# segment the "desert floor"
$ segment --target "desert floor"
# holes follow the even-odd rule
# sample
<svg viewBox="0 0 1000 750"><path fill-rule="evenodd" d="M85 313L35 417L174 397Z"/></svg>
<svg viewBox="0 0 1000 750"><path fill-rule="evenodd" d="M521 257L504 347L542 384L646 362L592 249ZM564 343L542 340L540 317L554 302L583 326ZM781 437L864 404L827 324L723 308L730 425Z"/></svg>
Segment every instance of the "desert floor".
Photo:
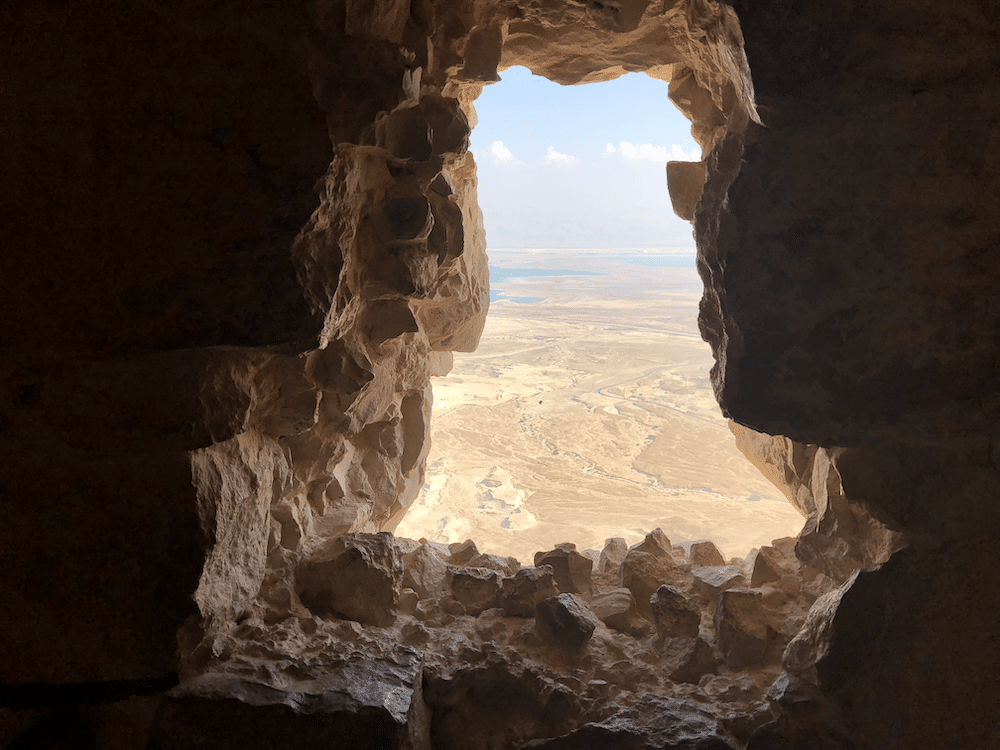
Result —
<svg viewBox="0 0 1000 750"><path fill-rule="evenodd" d="M727 557L742 557L752 548L799 532L804 519L739 452L715 401L708 377L713 361L709 347L698 335L696 316L702 287L691 258L630 251L490 251L494 298L483 337L476 353L455 355L455 366L449 376L435 380L431 451L424 490L396 531L398 535L444 542L473 539L481 551L514 556L529 565L535 552L568 540L581 549L602 549L606 538L620 536L632 544L657 526L674 542L712 538Z"/></svg>

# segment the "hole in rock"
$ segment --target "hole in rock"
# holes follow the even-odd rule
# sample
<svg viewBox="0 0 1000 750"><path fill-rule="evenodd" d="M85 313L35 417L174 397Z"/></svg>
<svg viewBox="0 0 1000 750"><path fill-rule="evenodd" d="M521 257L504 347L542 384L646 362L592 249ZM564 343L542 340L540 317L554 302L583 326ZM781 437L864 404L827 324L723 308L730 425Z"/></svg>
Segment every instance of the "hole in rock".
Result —
<svg viewBox="0 0 1000 750"><path fill-rule="evenodd" d="M698 161L702 156L687 121L668 99L666 83L633 73L613 81L567 88L512 67L475 102L479 121L472 138L491 266L491 311L477 352L456 355L453 372L434 381L435 400L426 485L395 533L447 543L473 539L481 551L513 556L530 565L535 552L569 541L583 549L601 549L608 537L623 537L631 545L659 526L674 543L711 538L727 557L740 556L774 539L798 534L804 519L739 451L714 398L709 379L712 353L698 333L697 317L702 285L696 271L691 225L672 214L664 167L668 160Z"/></svg>

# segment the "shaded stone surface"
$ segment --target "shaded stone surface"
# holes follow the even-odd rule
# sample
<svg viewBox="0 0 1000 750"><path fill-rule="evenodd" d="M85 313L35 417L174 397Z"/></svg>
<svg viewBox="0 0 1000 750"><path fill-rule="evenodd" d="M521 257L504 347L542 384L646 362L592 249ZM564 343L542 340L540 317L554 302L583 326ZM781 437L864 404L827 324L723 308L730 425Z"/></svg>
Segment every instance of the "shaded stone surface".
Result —
<svg viewBox="0 0 1000 750"><path fill-rule="evenodd" d="M546 565L552 567L555 580L560 592L567 593L585 594L589 589L593 565L593 561L585 557L569 545L544 552L536 553L534 557L534 565L538 567Z"/></svg>
<svg viewBox="0 0 1000 750"><path fill-rule="evenodd" d="M614 747L626 750L642 750L646 748L655 748L683 750L732 750L737 747L733 739L715 719L702 711L695 704L645 695L636 706L626 709L601 722L587 724L567 735L556 739L532 741L521 746L522 750L582 750L586 748Z"/></svg>
<svg viewBox="0 0 1000 750"><path fill-rule="evenodd" d="M561 594L543 600L536 605L536 627L544 639L555 645L571 649L580 649L591 637L599 622L597 618L578 597L572 594Z"/></svg>
<svg viewBox="0 0 1000 750"><path fill-rule="evenodd" d="M304 604L314 613L320 615L327 614L372 625L385 626L392 624L395 620L403 569L398 549L394 546L388 533L344 535L335 539L319 557L310 561L298 571L298 592Z"/></svg>
<svg viewBox="0 0 1000 750"><path fill-rule="evenodd" d="M650 602L653 620L657 633L661 639L683 636L694 637L698 635L701 619L701 614L682 591L668 585L663 585L658 588L651 598Z"/></svg>

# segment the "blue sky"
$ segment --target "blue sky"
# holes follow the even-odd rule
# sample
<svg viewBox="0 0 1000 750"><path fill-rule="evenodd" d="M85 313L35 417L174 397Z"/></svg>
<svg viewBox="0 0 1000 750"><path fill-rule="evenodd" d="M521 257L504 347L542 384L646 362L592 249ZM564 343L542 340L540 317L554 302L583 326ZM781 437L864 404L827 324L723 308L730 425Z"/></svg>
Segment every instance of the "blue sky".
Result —
<svg viewBox="0 0 1000 750"><path fill-rule="evenodd" d="M690 224L673 215L666 187L665 164L667 160L699 160L701 151L690 135L690 124L667 98L667 84L640 74L629 74L611 82L566 87L531 74L526 68L513 68L501 73L502 81L485 88L475 105L479 121L470 139L479 174L479 201L484 213L489 248L657 248L673 252L694 252Z"/></svg>

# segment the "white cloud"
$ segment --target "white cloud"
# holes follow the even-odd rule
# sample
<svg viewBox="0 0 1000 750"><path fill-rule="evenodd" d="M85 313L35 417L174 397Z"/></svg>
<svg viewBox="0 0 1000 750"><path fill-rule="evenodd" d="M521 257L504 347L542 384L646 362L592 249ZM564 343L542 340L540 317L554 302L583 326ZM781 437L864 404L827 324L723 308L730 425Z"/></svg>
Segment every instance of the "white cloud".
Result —
<svg viewBox="0 0 1000 750"><path fill-rule="evenodd" d="M570 166L579 163L579 159L571 155L558 152L551 146L549 146L543 164L550 165L554 164L558 166Z"/></svg>
<svg viewBox="0 0 1000 750"><path fill-rule="evenodd" d="M612 143L608 142L605 149L604 154L611 154L616 152L616 149Z"/></svg>
<svg viewBox="0 0 1000 750"><path fill-rule="evenodd" d="M672 145L671 156L671 160L678 161L701 161L701 149L697 146L692 148L689 152L685 152L682 146L676 143Z"/></svg>
<svg viewBox="0 0 1000 750"><path fill-rule="evenodd" d="M620 151L623 157L632 161L641 160L647 160L655 162L664 163L670 160L679 161L701 161L700 149L696 147L687 152L679 144L673 144L670 149L664 146L655 146L649 143L638 145L627 142L620 142ZM612 153L606 149L606 153Z"/></svg>
<svg viewBox="0 0 1000 750"><path fill-rule="evenodd" d="M513 156L510 150L504 146L503 142L498 140L494 142L491 148L491 151L497 161L505 163L513 161Z"/></svg>

